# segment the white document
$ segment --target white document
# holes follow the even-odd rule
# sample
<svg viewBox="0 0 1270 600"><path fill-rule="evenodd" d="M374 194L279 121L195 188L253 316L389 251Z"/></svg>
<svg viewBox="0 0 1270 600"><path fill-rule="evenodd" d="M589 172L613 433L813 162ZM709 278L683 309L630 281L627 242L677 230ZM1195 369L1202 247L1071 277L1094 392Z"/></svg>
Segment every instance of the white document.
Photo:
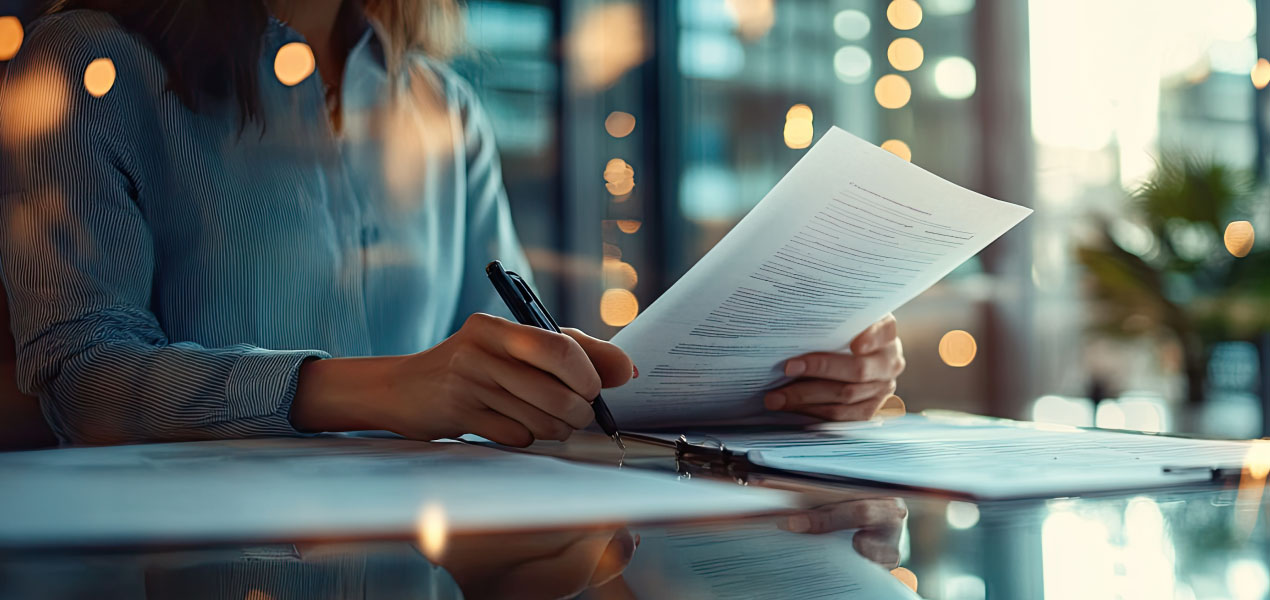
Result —
<svg viewBox="0 0 1270 600"><path fill-rule="evenodd" d="M392 439L325 437L304 439L271 439L62 449L0 454L0 515L0 548L181 543L242 543L323 539L374 539L414 537L425 509L449 532L503 531L712 518L792 508L792 497L786 493L699 480L679 481L674 475L596 467L456 443L431 443Z"/></svg>
<svg viewBox="0 0 1270 600"><path fill-rule="evenodd" d="M1030 214L1030 209L994 200L948 182L837 128L831 129L741 222L684 276L613 339L640 367L641 377L604 394L617 422L625 429L733 420L762 414L762 392L783 383L783 361L805 352L840 350L869 325L921 293Z"/></svg>
<svg viewBox="0 0 1270 600"><path fill-rule="evenodd" d="M637 531L642 539L639 550L625 572L625 579L638 598L719 599L834 598L848 600L917 600L919 596L906 587L885 569L861 556L852 546L852 531L810 535L783 531L770 524L754 523L746 525L699 526Z"/></svg>
<svg viewBox="0 0 1270 600"><path fill-rule="evenodd" d="M1047 497L1210 482L1213 468L1241 469L1252 442L1202 440L1054 426L981 418L932 418L909 415L900 418L851 423L825 424L802 431L757 433L711 432L708 436L686 433L688 440L712 447L725 446L730 453L744 455L748 463L792 473L845 478L944 491L982 499Z"/></svg>

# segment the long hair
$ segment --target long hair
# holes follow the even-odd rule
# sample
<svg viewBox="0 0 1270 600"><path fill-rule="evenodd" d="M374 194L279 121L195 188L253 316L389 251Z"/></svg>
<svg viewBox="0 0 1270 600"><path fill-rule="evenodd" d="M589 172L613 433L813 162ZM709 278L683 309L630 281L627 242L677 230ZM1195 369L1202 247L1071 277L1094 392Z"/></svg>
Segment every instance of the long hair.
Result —
<svg viewBox="0 0 1270 600"><path fill-rule="evenodd" d="M54 0L50 12L77 9L91 9L109 13L124 27L144 39L166 68L169 88L191 111L200 111L210 103L234 102L242 123L261 122L258 71L262 39L271 16L263 0ZM457 0L344 0L345 10L353 3L360 3L361 9L383 27L387 35L386 61L389 72L397 72L409 52L421 52L436 57L447 57L457 48L462 36L462 21ZM302 10L303 0L288 3Z"/></svg>

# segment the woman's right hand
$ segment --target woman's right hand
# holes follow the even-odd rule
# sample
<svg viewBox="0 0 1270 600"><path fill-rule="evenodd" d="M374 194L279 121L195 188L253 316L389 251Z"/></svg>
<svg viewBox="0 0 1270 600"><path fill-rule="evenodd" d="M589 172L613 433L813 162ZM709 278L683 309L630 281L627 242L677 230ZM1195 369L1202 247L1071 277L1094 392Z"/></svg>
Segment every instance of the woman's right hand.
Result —
<svg viewBox="0 0 1270 600"><path fill-rule="evenodd" d="M290 416L294 425L302 431L385 429L411 438L430 440L472 433L509 446L527 446L536 439L562 440L594 419L590 403L604 387L613 387L629 381L634 369L628 357L617 347L570 328L559 334L483 314L473 314L456 333L431 349L413 355L397 357L316 360L303 365Z"/></svg>

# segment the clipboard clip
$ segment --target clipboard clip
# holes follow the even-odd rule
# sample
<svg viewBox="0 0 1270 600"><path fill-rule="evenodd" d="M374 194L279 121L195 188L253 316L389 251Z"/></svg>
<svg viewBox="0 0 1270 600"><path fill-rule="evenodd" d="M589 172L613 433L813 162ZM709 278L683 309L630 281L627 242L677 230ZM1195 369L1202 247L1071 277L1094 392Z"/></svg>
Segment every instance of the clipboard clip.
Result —
<svg viewBox="0 0 1270 600"><path fill-rule="evenodd" d="M733 460L732 454L721 440L710 436L703 436L702 441L698 443L690 442L686 435L680 435L675 442L676 456L676 470L682 479L690 479L695 473L716 477L725 477L740 485L748 485L747 479L738 462Z"/></svg>

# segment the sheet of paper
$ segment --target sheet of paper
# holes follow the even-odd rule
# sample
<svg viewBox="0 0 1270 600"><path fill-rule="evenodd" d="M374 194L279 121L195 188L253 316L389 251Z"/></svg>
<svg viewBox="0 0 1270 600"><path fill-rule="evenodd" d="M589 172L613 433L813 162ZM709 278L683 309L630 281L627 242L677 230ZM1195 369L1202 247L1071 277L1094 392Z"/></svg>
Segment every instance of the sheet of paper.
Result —
<svg viewBox="0 0 1270 600"><path fill-rule="evenodd" d="M750 525L700 526L638 531L642 543L624 576L638 598L727 599L809 598L916 600L917 596L882 567L865 559L852 546L852 531L813 535L786 532L768 524L755 523Z"/></svg>
<svg viewBox="0 0 1270 600"><path fill-rule="evenodd" d="M800 432L718 432L686 434L689 439L727 447L730 452L745 454L750 463L789 472L841 477L947 491L984 499L1047 497L1197 483L1211 480L1211 467L1240 468L1250 448L1250 442L1201 440L983 419L944 419L909 415L901 418L846 424L832 424Z"/></svg>
<svg viewBox="0 0 1270 600"><path fill-rule="evenodd" d="M740 223L684 276L613 339L640 367L641 377L604 395L618 423L626 429L733 420L762 413L761 393L783 382L782 361L804 352L842 349L860 331L922 292L1030 214L1027 208L994 200L948 182L839 129L832 128Z"/></svg>
<svg viewBox="0 0 1270 600"><path fill-rule="evenodd" d="M598 467L456 443L428 443L389 439L325 437L304 439L271 439L64 449L0 454L0 515L0 548L203 542L299 541L304 539L410 537L416 533L425 509L450 532L497 531L718 517L785 509L793 501L786 493L699 480L680 481L673 475Z"/></svg>

